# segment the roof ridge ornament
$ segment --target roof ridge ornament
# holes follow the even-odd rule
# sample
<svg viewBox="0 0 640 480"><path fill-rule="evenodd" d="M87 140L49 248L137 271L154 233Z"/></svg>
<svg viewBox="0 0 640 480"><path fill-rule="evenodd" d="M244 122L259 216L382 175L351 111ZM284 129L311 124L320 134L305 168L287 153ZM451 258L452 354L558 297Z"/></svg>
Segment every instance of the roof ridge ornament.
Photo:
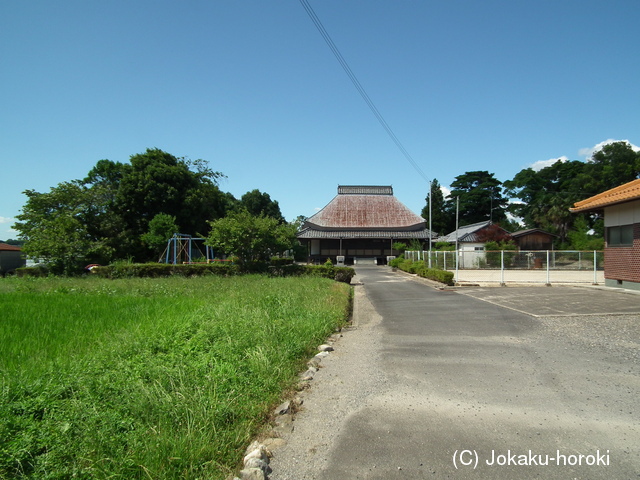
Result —
<svg viewBox="0 0 640 480"><path fill-rule="evenodd" d="M393 187L391 186L360 185L338 185L338 195L383 195L393 195Z"/></svg>

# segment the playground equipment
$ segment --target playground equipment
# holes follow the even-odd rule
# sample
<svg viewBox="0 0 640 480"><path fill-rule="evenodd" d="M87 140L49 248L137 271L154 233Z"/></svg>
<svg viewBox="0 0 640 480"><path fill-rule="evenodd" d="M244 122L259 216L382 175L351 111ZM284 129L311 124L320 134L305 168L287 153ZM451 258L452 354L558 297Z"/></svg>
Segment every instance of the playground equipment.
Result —
<svg viewBox="0 0 640 480"><path fill-rule="evenodd" d="M196 238L186 234L175 233L172 237L168 239L167 247L158 262L172 264L210 263L214 257L213 249L204 243L206 239L202 238Z"/></svg>

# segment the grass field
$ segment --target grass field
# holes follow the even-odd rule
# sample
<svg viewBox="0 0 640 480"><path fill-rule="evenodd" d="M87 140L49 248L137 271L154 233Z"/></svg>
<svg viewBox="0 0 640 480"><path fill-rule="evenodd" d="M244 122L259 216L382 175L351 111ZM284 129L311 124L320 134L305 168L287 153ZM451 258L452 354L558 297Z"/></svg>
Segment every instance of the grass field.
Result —
<svg viewBox="0 0 640 480"><path fill-rule="evenodd" d="M93 278L73 279L0 279L0 479L224 479L238 466L244 448L265 422L272 407L293 384L315 347L347 319L350 295L349 285L318 278L269 278L264 276L109 280Z"/></svg>

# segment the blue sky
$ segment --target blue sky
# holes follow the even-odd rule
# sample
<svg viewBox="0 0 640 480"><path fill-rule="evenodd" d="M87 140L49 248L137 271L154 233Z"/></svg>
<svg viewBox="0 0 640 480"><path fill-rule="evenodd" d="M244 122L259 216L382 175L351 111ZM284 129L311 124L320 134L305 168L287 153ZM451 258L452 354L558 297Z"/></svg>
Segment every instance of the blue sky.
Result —
<svg viewBox="0 0 640 480"><path fill-rule="evenodd" d="M287 220L311 215L334 198L338 184L391 184L398 199L419 214L429 187L385 132L334 57L298 0L133 1L36 0L0 3L0 240L16 236L9 228L25 202L24 190L47 191L61 182L84 177L100 158L123 162L148 148L160 148L177 156L208 160L212 168L227 175L220 188L238 197L256 188L277 200ZM640 144L640 65L638 60L640 3L636 0L445 1L415 0L310 0L310 3L350 67L392 130L428 178L436 178L445 187L465 171L488 170L503 182L522 169L555 158L585 160L594 146L611 139Z"/></svg>

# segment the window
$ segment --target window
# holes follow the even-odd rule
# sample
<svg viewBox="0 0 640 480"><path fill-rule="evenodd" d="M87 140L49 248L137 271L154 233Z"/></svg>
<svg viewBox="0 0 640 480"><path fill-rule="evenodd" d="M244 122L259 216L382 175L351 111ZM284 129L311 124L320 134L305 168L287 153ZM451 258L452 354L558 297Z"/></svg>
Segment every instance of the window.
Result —
<svg viewBox="0 0 640 480"><path fill-rule="evenodd" d="M623 225L621 226L608 227L607 232L607 246L631 246L633 243L633 225Z"/></svg>

